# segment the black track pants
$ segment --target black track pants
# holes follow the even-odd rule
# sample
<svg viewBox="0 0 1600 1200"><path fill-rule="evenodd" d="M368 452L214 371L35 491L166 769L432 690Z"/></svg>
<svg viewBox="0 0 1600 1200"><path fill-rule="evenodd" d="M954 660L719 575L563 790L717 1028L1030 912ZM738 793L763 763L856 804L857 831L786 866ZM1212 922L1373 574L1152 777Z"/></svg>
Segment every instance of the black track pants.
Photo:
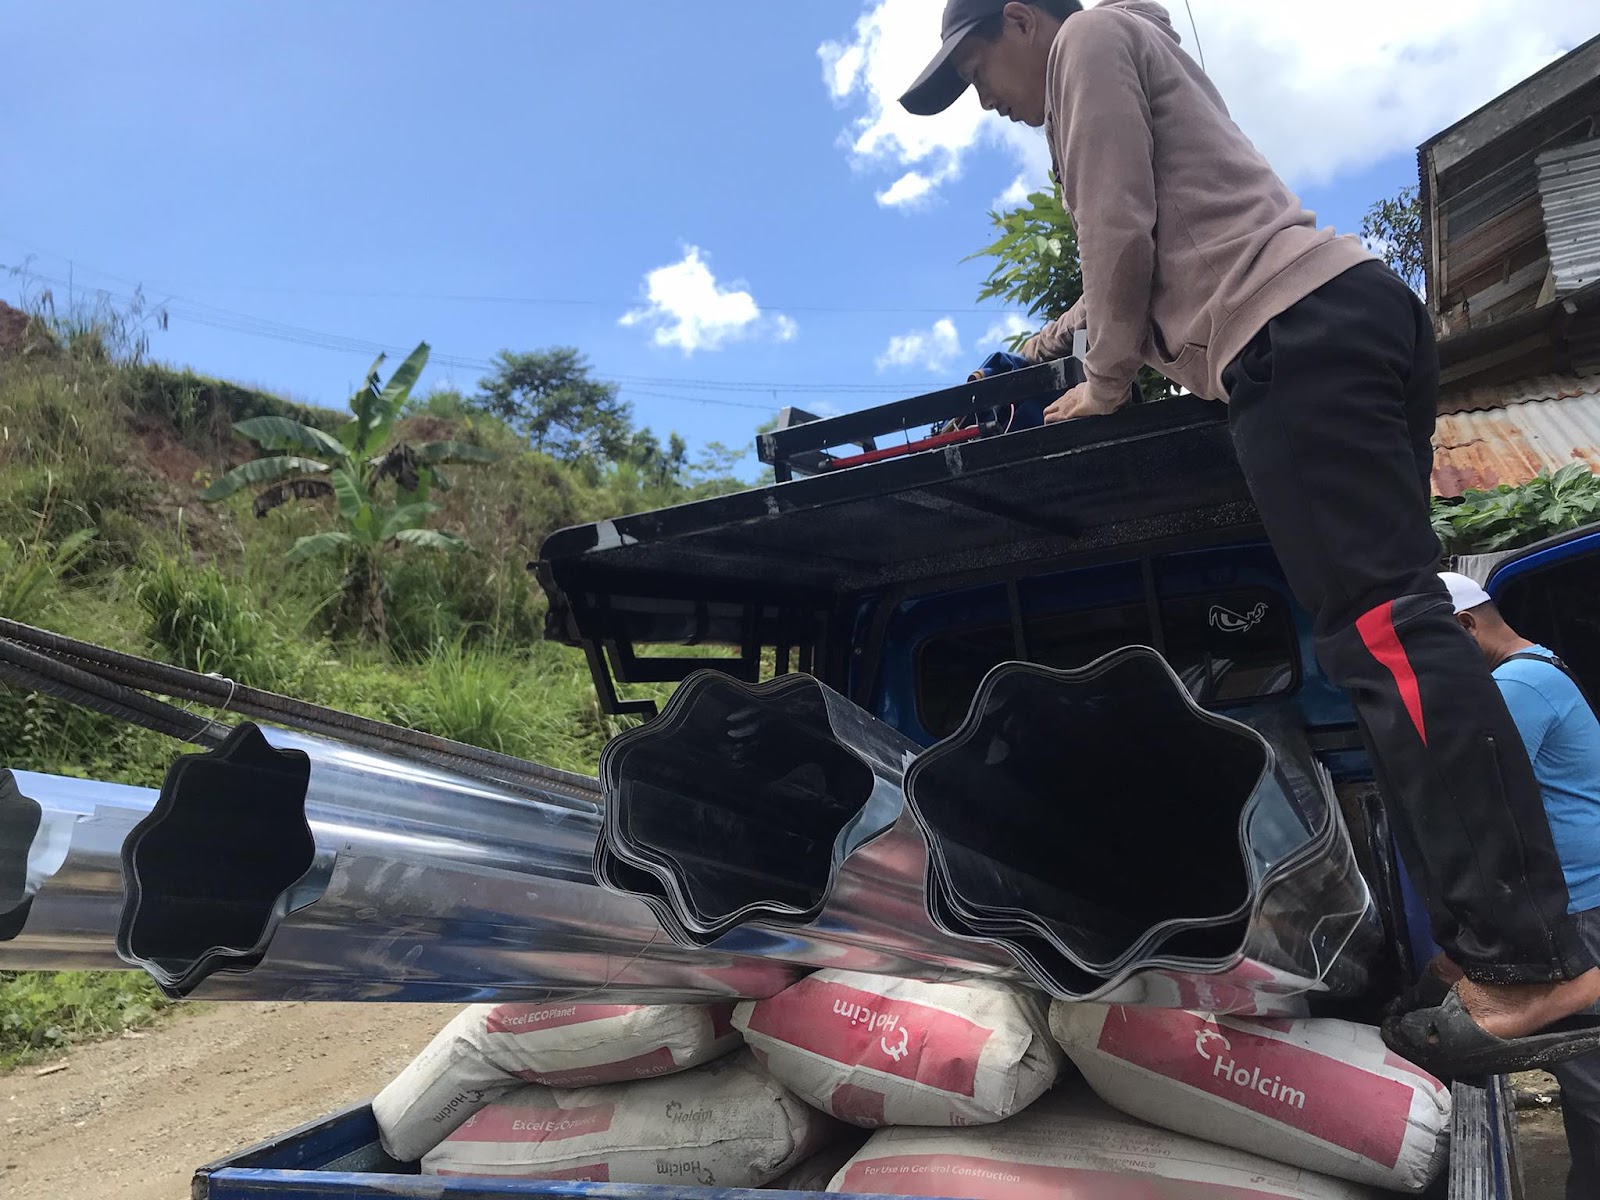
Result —
<svg viewBox="0 0 1600 1200"><path fill-rule="evenodd" d="M1534 982L1573 977L1594 964L1567 916L1568 895L1535 779L1518 732L1477 646L1457 625L1437 570L1441 551L1427 512L1438 382L1437 347L1425 307L1386 266L1372 261L1346 272L1270 322L1227 369L1231 431L1241 465L1291 589L1316 619L1319 659L1353 701L1407 868L1428 902L1435 940L1479 982Z"/></svg>

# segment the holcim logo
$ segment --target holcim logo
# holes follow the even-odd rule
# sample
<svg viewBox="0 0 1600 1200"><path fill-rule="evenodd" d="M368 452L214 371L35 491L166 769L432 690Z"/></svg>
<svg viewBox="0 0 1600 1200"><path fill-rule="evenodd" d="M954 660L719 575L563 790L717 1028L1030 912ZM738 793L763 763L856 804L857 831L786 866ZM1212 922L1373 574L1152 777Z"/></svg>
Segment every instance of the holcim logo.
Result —
<svg viewBox="0 0 1600 1200"><path fill-rule="evenodd" d="M682 1123L692 1123L697 1124L712 1121L714 1114L710 1108L704 1108L686 1109L680 1101L674 1100L668 1102L665 1108L665 1116L672 1121Z"/></svg>
<svg viewBox="0 0 1600 1200"><path fill-rule="evenodd" d="M1212 1076L1225 1079L1237 1086L1249 1089L1272 1100L1303 1110L1306 1102L1306 1095L1303 1091L1284 1085L1280 1076L1263 1076L1259 1066L1254 1068L1236 1063L1230 1041L1218 1031L1208 1028L1202 1028L1196 1031L1195 1041L1196 1053L1202 1058L1212 1063Z"/></svg>
<svg viewBox="0 0 1600 1200"><path fill-rule="evenodd" d="M879 1040L880 1048L884 1054L897 1063L909 1055L910 1041L909 1031L899 1025L899 1015L876 1012L864 1005L842 999L835 999L832 1006L834 1014L844 1017L849 1023L862 1027L870 1032L885 1031Z"/></svg>

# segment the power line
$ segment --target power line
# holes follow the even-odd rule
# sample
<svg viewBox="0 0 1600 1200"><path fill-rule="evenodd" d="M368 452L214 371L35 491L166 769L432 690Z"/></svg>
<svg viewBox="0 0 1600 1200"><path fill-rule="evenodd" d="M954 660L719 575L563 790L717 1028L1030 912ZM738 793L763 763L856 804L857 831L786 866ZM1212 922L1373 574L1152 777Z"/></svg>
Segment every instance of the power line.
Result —
<svg viewBox="0 0 1600 1200"><path fill-rule="evenodd" d="M1185 0L1185 5L1191 24L1191 28L1195 38L1197 52L1202 70L1206 70L1205 58L1201 41L1190 0Z"/></svg>
<svg viewBox="0 0 1600 1200"><path fill-rule="evenodd" d="M617 307L617 300L566 296L541 296L453 293L431 293L313 288L266 285L203 284L168 288L152 280L143 284L79 263L96 274L130 286L153 286L162 291L226 292L324 298L401 300L437 303L468 303L560 307ZM852 306L781 303L766 300L761 306L765 311L852 315L920 315L961 313L994 315L996 310L976 307ZM33 252L71 262L63 256L46 253L18 239L11 240Z"/></svg>
<svg viewBox="0 0 1600 1200"><path fill-rule="evenodd" d="M172 316L210 327L340 352L378 354L406 353L405 348L319 331L259 317L169 293L160 305ZM654 387L684 386L722 391L812 394L905 394L921 385L853 382L845 383L796 383L785 381L719 380L645 376L611 376L603 381L624 384L642 383ZM436 353L431 359L436 365L490 373L496 368L492 362ZM141 292L145 284L94 266L51 254L47 255ZM29 272L34 279L70 288L79 286L73 281ZM120 303L132 303L134 298L97 287L93 288Z"/></svg>
<svg viewBox="0 0 1600 1200"><path fill-rule="evenodd" d="M782 405L777 402L778 395L907 394L907 385L848 383L789 383L769 381L738 381L639 376L595 376L601 382L615 384L629 394L656 399L707 404L768 412ZM409 352L406 348L314 330L244 314L179 297L171 297L160 305L170 318L220 330L333 351L377 355L402 355ZM649 388L687 388L734 393L771 393L775 402L769 405L644 389ZM488 375L496 369L492 361L438 353L430 354L430 365ZM71 289L81 286L72 280L33 272L30 277L43 283ZM97 287L89 289L118 304L133 305L136 297ZM126 283L121 277L92 268L90 272Z"/></svg>

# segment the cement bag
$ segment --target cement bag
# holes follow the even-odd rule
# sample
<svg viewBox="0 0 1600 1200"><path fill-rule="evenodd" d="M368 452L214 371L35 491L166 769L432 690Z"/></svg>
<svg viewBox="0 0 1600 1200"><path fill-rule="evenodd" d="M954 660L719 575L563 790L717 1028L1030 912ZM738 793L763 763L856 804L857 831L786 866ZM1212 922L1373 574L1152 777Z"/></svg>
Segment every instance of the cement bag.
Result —
<svg viewBox="0 0 1600 1200"><path fill-rule="evenodd" d="M848 1122L868 1129L892 1125L952 1126L993 1123L1025 1108L1054 1083L1062 1059L1049 1031L1043 1001L1031 993L1005 986L936 984L823 969L770 998L738 1005L733 1022L775 1077L807 1101Z"/></svg>
<svg viewBox="0 0 1600 1200"><path fill-rule="evenodd" d="M1024 1113L996 1125L975 1129L883 1129L830 1182L831 1191L865 1194L948 1197L967 1200L1378 1200L1375 1190L1144 1125L1107 1108L1088 1094L1059 1092L1042 1099Z"/></svg>
<svg viewBox="0 0 1600 1200"><path fill-rule="evenodd" d="M843 1139L814 1154L769 1184L769 1189L775 1191L810 1193L826 1192L832 1179L863 1146L869 1135L863 1130L849 1130L844 1132Z"/></svg>
<svg viewBox="0 0 1600 1200"><path fill-rule="evenodd" d="M1217 1019L1184 1011L1056 1003L1051 1010L1051 1029L1098 1095L1115 1108L1163 1127L1338 1177L1404 1191L1423 1191L1442 1169L1448 1157L1451 1122L1451 1092L1438 1080L1387 1051L1377 1028L1336 1020Z"/></svg>
<svg viewBox="0 0 1600 1200"><path fill-rule="evenodd" d="M584 1086L657 1076L696 1066L734 1050L741 1042L730 1021L732 1006L648 1006L549 1004L484 1004L469 1007L452 1020L423 1052L372 1101L383 1147L392 1157L405 1162L416 1161L481 1108L529 1081L558 1086Z"/></svg>
<svg viewBox="0 0 1600 1200"><path fill-rule="evenodd" d="M479 1044L487 1005L478 1005L460 1012L389 1085L373 1099L372 1106L384 1151L400 1162L415 1162L483 1106L523 1086L523 1082L485 1059Z"/></svg>
<svg viewBox="0 0 1600 1200"><path fill-rule="evenodd" d="M442 1176L484 1176L615 1183L668 1183L738 1188L762 1186L826 1144L832 1134L832 1122L810 1108L764 1072L748 1052L688 1072L650 1080L580 1089L525 1085L514 1094L481 1109L422 1159L423 1174Z"/></svg>
<svg viewBox="0 0 1600 1200"><path fill-rule="evenodd" d="M562 1005L506 1004L486 1008L481 1043L485 1057L522 1080L557 1087L583 1087L659 1076L706 1063L733 1051L743 1043L731 1021L733 1005L698 1006Z"/></svg>

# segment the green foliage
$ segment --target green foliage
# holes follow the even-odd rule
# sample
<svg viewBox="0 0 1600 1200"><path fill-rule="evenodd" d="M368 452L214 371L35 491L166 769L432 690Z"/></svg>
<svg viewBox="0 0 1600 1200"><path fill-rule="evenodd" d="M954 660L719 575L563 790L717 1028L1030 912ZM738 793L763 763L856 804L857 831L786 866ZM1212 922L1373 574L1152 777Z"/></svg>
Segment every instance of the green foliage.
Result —
<svg viewBox="0 0 1600 1200"><path fill-rule="evenodd" d="M27 266L0 267L23 282L22 305L40 336L33 350L70 367L95 369L111 366L137 366L148 353L150 331L167 327L166 309L146 301L138 288L129 303L118 306L106 292L79 292L71 289L60 300L51 287L33 285Z"/></svg>
<svg viewBox="0 0 1600 1200"><path fill-rule="evenodd" d="M0 371L0 535L23 536L34 542L59 544L86 527L100 531L76 569L122 565L134 561L145 540L157 489L149 476L123 465L128 453L128 413L117 397L117 368L88 368L46 359L6 363Z"/></svg>
<svg viewBox="0 0 1600 1200"><path fill-rule="evenodd" d="M990 211L989 220L1001 234L996 241L962 261L983 257L996 259L977 301L997 299L1008 305L1018 306L1042 324L1067 312L1084 293L1075 225L1063 205L1058 187L1051 191L1030 193L1024 205L1006 212ZM1018 348L1030 335L1024 334L1012 339L1012 348Z"/></svg>
<svg viewBox="0 0 1600 1200"><path fill-rule="evenodd" d="M403 440L391 442L391 434L429 357L429 346L422 342L384 383L380 382L381 355L348 405L353 416L333 434L282 415L264 415L235 423L234 429L264 449L280 453L237 466L201 493L201 500L216 503L244 489L259 488L253 507L258 518L290 502L333 498L344 528L304 534L286 551L286 562L296 566L324 556L342 556L346 566L342 592L346 617L356 615L364 637L382 641L388 639L383 562L388 552L408 547L453 553L469 547L461 536L425 527L428 518L443 508L426 497L439 482L438 468L454 464L487 464L499 457L488 449L461 441L437 441L415 446Z"/></svg>
<svg viewBox="0 0 1600 1200"><path fill-rule="evenodd" d="M232 422L267 416L283 417L326 431L338 427L338 414L330 409L296 403L263 391L158 364L141 363L124 370L119 381L124 402L135 412L155 416L171 422L181 436L192 442L204 436L212 441L224 436Z"/></svg>
<svg viewBox="0 0 1600 1200"><path fill-rule="evenodd" d="M1023 310L1041 326L1068 312L1083 294L1083 280L1076 229L1072 217L1065 209L1059 187L1030 194L1023 205L1005 212L991 211L988 218L999 234L995 241L962 261L988 257L995 260L977 298L980 303L992 299ZM1137 378L1147 400L1162 400L1173 393L1172 383L1150 368L1143 368ZM1018 350L1034 334L1025 331L1009 339L1009 349Z"/></svg>
<svg viewBox="0 0 1600 1200"><path fill-rule="evenodd" d="M145 618L145 634L158 654L179 666L202 673L216 673L254 687L276 690L292 677L296 655L269 623L243 585L225 577L215 565L195 566L165 554L155 559L135 587L135 599Z"/></svg>
<svg viewBox="0 0 1600 1200"><path fill-rule="evenodd" d="M88 529L77 531L55 546L36 539L30 543L23 541L0 541L0 617L35 625L56 601L58 586L63 578L84 556L97 531Z"/></svg>
<svg viewBox="0 0 1600 1200"><path fill-rule="evenodd" d="M168 1003L145 974L129 971L108 972L0 973L0 1072L61 1050L76 1041L109 1035L150 1024Z"/></svg>
<svg viewBox="0 0 1600 1200"><path fill-rule="evenodd" d="M522 435L534 449L568 463L584 458L609 459L625 458L632 439L630 406L619 399L616 385L593 380L587 361L577 349L560 347L526 354L503 350L496 356L494 373L481 381L476 404L486 412L501 419Z"/></svg>
<svg viewBox="0 0 1600 1200"><path fill-rule="evenodd" d="M471 401L459 390L452 388L435 388L422 397L413 396L408 400L402 414L405 418L423 416L455 421L468 421L476 409Z"/></svg>
<svg viewBox="0 0 1600 1200"><path fill-rule="evenodd" d="M1600 475L1592 474L1584 463L1572 463L1551 474L1543 470L1532 481L1518 486L1504 485L1488 491L1470 490L1458 499L1434 499L1432 523L1447 556L1486 553L1514 548L1600 521Z"/></svg>
<svg viewBox="0 0 1600 1200"><path fill-rule="evenodd" d="M1412 185L1400 190L1395 196L1375 203L1364 217L1361 231L1363 236L1407 284L1420 294L1424 289L1426 253L1422 230L1422 219L1418 188Z"/></svg>
<svg viewBox="0 0 1600 1200"><path fill-rule="evenodd" d="M0 684L0 737L5 747L5 767L150 787L159 786L178 748L166 737L50 697L28 693Z"/></svg>

